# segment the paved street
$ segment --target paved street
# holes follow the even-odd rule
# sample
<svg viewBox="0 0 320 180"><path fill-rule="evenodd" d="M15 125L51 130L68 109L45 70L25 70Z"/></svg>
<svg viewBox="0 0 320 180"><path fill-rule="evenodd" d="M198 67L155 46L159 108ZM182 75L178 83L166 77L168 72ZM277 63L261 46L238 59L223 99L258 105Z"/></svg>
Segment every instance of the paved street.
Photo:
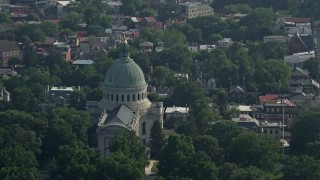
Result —
<svg viewBox="0 0 320 180"><path fill-rule="evenodd" d="M155 180L156 178L156 176L151 170L153 166L156 161L154 160L149 160L150 163L148 167L145 168L145 176L146 178L144 179L149 180Z"/></svg>

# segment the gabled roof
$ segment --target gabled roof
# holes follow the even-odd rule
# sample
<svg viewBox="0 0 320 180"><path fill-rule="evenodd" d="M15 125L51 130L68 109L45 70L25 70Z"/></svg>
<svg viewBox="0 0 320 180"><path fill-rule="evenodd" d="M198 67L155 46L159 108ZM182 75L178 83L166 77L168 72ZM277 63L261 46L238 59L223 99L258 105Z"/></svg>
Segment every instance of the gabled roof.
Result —
<svg viewBox="0 0 320 180"><path fill-rule="evenodd" d="M260 103L267 102L267 103L272 102L277 102L278 98L278 95L276 94L267 94L263 96L259 96L259 99Z"/></svg>
<svg viewBox="0 0 320 180"><path fill-rule="evenodd" d="M299 67L295 67L295 69L291 72L291 76L308 76L308 71L300 68Z"/></svg>
<svg viewBox="0 0 320 180"><path fill-rule="evenodd" d="M17 51L21 49L16 45L16 43L14 41L2 40L0 40L0 51L4 52Z"/></svg>
<svg viewBox="0 0 320 180"><path fill-rule="evenodd" d="M136 115L134 111L133 111L125 105L122 104L117 107L107 115L106 120L105 120L103 125L106 126L120 126L131 129L129 128L135 123L136 119Z"/></svg>
<svg viewBox="0 0 320 180"><path fill-rule="evenodd" d="M301 34L297 32L289 41L289 46L290 46L296 41L302 42L301 43L304 47L305 48L308 50L314 49L313 48L313 36L310 34Z"/></svg>
<svg viewBox="0 0 320 180"><path fill-rule="evenodd" d="M153 46L153 43L152 43L148 41L143 41L145 42L142 42L138 45L141 46Z"/></svg>
<svg viewBox="0 0 320 180"><path fill-rule="evenodd" d="M311 22L311 18L307 18L295 17L285 17L285 22L301 23L310 23Z"/></svg>
<svg viewBox="0 0 320 180"><path fill-rule="evenodd" d="M146 17L142 18L147 22L149 23L156 22L158 21L154 18L156 17L151 16L150 17Z"/></svg>
<svg viewBox="0 0 320 180"><path fill-rule="evenodd" d="M232 86L230 89L229 93L236 92L241 92L245 93L245 92L244 88L243 88L239 86Z"/></svg>

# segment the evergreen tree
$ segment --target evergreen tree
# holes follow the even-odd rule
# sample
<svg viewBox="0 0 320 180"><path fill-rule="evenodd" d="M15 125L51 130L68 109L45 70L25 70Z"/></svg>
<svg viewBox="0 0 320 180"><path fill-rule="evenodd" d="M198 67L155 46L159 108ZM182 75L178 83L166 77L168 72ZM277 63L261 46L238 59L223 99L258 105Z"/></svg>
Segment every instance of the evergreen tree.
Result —
<svg viewBox="0 0 320 180"><path fill-rule="evenodd" d="M150 138L151 154L151 158L153 158L157 159L159 156L160 152L164 145L164 136L162 132L161 125L159 121L155 121L150 131Z"/></svg>

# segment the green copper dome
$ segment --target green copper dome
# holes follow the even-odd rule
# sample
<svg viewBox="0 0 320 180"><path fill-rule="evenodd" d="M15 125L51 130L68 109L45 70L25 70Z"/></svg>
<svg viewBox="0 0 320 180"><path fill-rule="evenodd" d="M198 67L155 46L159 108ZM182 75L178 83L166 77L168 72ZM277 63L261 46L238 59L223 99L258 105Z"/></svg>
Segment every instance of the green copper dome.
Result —
<svg viewBox="0 0 320 180"><path fill-rule="evenodd" d="M105 86L119 88L128 88L133 87L142 86L146 85L144 74L140 67L129 57L129 47L126 41L120 45L120 57L115 64L114 64L108 69L106 73L104 82Z"/></svg>

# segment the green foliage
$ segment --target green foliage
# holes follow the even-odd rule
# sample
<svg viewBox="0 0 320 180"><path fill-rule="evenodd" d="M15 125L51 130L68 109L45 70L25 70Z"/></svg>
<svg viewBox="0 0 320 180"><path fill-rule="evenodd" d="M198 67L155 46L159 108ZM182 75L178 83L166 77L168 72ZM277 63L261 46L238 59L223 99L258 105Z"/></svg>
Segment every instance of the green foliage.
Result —
<svg viewBox="0 0 320 180"><path fill-rule="evenodd" d="M38 59L35 51L35 47L32 45L30 44L26 46L25 49L23 60L24 64L28 67L30 67L34 66L38 63Z"/></svg>
<svg viewBox="0 0 320 180"><path fill-rule="evenodd" d="M173 91L171 98L172 98L174 105L181 106L183 107L191 104L197 100L205 98L201 90L192 82L184 82L179 84L178 84Z"/></svg>
<svg viewBox="0 0 320 180"><path fill-rule="evenodd" d="M155 121L152 126L150 130L150 142L151 154L151 158L156 159L158 158L162 149L164 145L164 134L163 136L161 125L159 121Z"/></svg>
<svg viewBox="0 0 320 180"><path fill-rule="evenodd" d="M144 167L146 155L146 150L145 146L140 143L138 137L133 133L135 132L125 132L127 133L120 134L115 137L111 143L109 147L110 147L110 151L111 153L120 152L131 159L133 159L140 163L140 168Z"/></svg>
<svg viewBox="0 0 320 180"><path fill-rule="evenodd" d="M75 12L69 12L66 18L62 19L61 23L60 21L60 25L61 25L63 29L69 29L75 31L77 29L78 25L80 22L81 18L79 13Z"/></svg>
<svg viewBox="0 0 320 180"><path fill-rule="evenodd" d="M320 123L319 119L320 115L319 107L312 107L314 108L300 110L297 115L292 125L291 130L291 136L292 134L291 143L291 150L295 153L300 155L304 154L308 154L308 153L312 149L310 149L313 145L309 143L315 143L320 142L319 131L320 127ZM309 155L313 155L315 154L311 154Z"/></svg>
<svg viewBox="0 0 320 180"><path fill-rule="evenodd" d="M0 15L0 23L10 23L11 22L10 15L10 14L3 12L1 12Z"/></svg>
<svg viewBox="0 0 320 180"><path fill-rule="evenodd" d="M319 179L320 177L320 173L319 175L320 169L320 161L313 158L314 157L303 155L305 156L297 156L299 157L294 156L289 159L287 164L284 166L283 173L283 179L286 180L291 180L310 179Z"/></svg>
<svg viewBox="0 0 320 180"><path fill-rule="evenodd" d="M251 12L252 10L252 8L247 4L232 4L224 6L222 11L227 14L237 14L235 13L247 14Z"/></svg>
<svg viewBox="0 0 320 180"><path fill-rule="evenodd" d="M58 155L56 163L56 168L51 172L52 174L51 175L53 179L94 179L93 176L95 172L96 164L96 162L98 158L98 154L95 149L91 149L85 145L73 143L74 144L68 145L60 146Z"/></svg>
<svg viewBox="0 0 320 180"><path fill-rule="evenodd" d="M59 29L58 24L47 21L43 21L40 26L41 30L48 36L54 37L58 36L59 32Z"/></svg>
<svg viewBox="0 0 320 180"><path fill-rule="evenodd" d="M221 162L223 159L224 154L223 149L219 146L218 141L217 139L211 136L207 135L202 135L204 136L199 136L194 138L193 140L193 144L196 152L201 151L205 152L211 159L211 161L216 162Z"/></svg>
<svg viewBox="0 0 320 180"><path fill-rule="evenodd" d="M175 84L175 81L174 74L168 67L162 66L156 66L152 74L152 85L157 86L170 86Z"/></svg>
<svg viewBox="0 0 320 180"><path fill-rule="evenodd" d="M262 8L257 8L251 13L244 17L240 19L239 24L239 26L244 26L248 27L248 32L247 30L248 35L247 38L251 40L258 40L263 38L263 36L271 35L273 32L274 27L276 18L276 14L270 9Z"/></svg>
<svg viewBox="0 0 320 180"><path fill-rule="evenodd" d="M219 145L223 147L224 148L228 146L231 142L241 134L245 131L244 130L240 128L237 124L231 121L226 120L223 120L215 122L208 133L210 135L211 135L217 139L219 143Z"/></svg>
<svg viewBox="0 0 320 180"><path fill-rule="evenodd" d="M183 135L176 135L174 136L170 136L167 144L161 153L159 167L158 165L158 170L160 175L167 178L182 179L217 179L217 169L215 165L205 153L201 151L195 153L194 150L191 139Z"/></svg>
<svg viewBox="0 0 320 180"><path fill-rule="evenodd" d="M310 59L305 62L304 61L303 67L308 70L309 74L309 75L311 78L315 78L315 79L317 78L319 73L318 68L319 70L319 64L316 59L317 58L310 58Z"/></svg>
<svg viewBox="0 0 320 180"><path fill-rule="evenodd" d="M111 155L107 157L101 158L97 165L97 174L96 172L97 179L108 179L127 180L140 180L143 178L144 174L144 167L141 167L141 163L138 161L127 156L122 152L118 151L111 154Z"/></svg>
<svg viewBox="0 0 320 180"><path fill-rule="evenodd" d="M207 39L208 36L209 38L211 34L219 34L227 30L228 26L227 22L223 21L222 19L217 16L198 16L200 17L193 18L188 21L192 26L200 29L202 33L202 37L203 39Z"/></svg>
<svg viewBox="0 0 320 180"><path fill-rule="evenodd" d="M139 12L139 16L142 17L147 17L154 16L155 15L155 11L151 8L145 8L147 9L143 9L143 10Z"/></svg>
<svg viewBox="0 0 320 180"><path fill-rule="evenodd" d="M280 143L276 140L263 134L259 134L255 132L248 132L240 134L237 138L232 141L230 146L228 149L228 158L230 162L236 163L243 167L255 166L262 169L267 170L273 171L280 159L280 155L278 154L279 148Z"/></svg>
<svg viewBox="0 0 320 180"><path fill-rule="evenodd" d="M38 164L38 163L34 154L30 151L25 150L25 149L18 145L16 146L3 149L0 150L0 178L3 179L27 179L34 180L39 179L39 172L37 168Z"/></svg>
<svg viewBox="0 0 320 180"><path fill-rule="evenodd" d="M82 91L74 91L70 94L70 98L69 102L70 103L69 107L71 108L74 108L78 110L85 110L87 100L86 102L86 96L84 92Z"/></svg>
<svg viewBox="0 0 320 180"><path fill-rule="evenodd" d="M271 59L272 60L265 61L260 64L257 68L255 72L256 83L259 85L259 91L265 93L280 93L287 92L289 87L290 71L290 70L289 66L282 61L281 60L277 60Z"/></svg>
<svg viewBox="0 0 320 180"><path fill-rule="evenodd" d="M187 160L190 157L194 154L194 147L193 147L191 138L187 137L183 135L175 135L169 137L167 144L163 150L161 151L160 158L160 162L158 168L160 176L161 175L165 177L168 176L174 177L181 174L179 172L183 170L186 166Z"/></svg>
<svg viewBox="0 0 320 180"><path fill-rule="evenodd" d="M232 173L230 177L230 180L254 180L258 179L265 180L270 180L275 179L270 174L254 166L250 166L246 168L243 168L235 169Z"/></svg>
<svg viewBox="0 0 320 180"><path fill-rule="evenodd" d="M178 4L174 3L168 3L164 4L161 4L158 11L158 16L159 20L163 21L177 17L178 13L176 12L178 8Z"/></svg>

